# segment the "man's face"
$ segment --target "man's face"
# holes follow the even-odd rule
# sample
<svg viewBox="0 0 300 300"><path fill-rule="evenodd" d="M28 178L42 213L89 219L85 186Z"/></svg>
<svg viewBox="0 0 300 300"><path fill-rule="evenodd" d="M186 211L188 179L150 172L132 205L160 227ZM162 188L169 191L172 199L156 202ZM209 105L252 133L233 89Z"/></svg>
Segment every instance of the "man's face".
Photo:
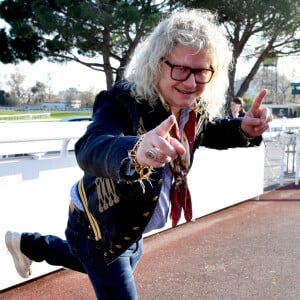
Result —
<svg viewBox="0 0 300 300"><path fill-rule="evenodd" d="M231 111L233 115L237 115L239 112L241 108L241 105L234 102L231 102Z"/></svg>
<svg viewBox="0 0 300 300"><path fill-rule="evenodd" d="M162 73L158 83L158 89L165 102L170 105L172 113L176 114L183 108L191 106L194 101L201 95L209 83L197 83L195 79L195 74L191 73L185 81L178 81L171 78L171 65L174 65L186 67L194 69L211 69L211 62L207 51L203 50L196 53L194 49L180 45L176 45L169 56L165 57L162 66Z"/></svg>

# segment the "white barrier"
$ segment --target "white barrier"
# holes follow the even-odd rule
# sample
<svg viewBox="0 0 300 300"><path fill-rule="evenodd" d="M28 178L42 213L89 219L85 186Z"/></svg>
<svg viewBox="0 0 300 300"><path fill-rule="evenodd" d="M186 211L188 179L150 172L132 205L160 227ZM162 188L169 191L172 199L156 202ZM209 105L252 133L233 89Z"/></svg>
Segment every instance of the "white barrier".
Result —
<svg viewBox="0 0 300 300"><path fill-rule="evenodd" d="M6 230L22 232L27 231L37 231L43 234L52 234L64 237L64 230L66 226L68 207L70 199L69 194L71 185L82 176L82 172L77 165L73 151L68 152L67 149L72 150L74 143L85 131L88 122L41 122L36 123L0 123L0 154L2 158L0 162L0 186L2 205L0 212L1 225L0 234L0 259L1 263L0 274L0 290L18 284L27 280L19 277L14 268L13 262L5 247L4 238ZM32 279L45 274L59 268L50 266L45 263L35 263Z"/></svg>
<svg viewBox="0 0 300 300"><path fill-rule="evenodd" d="M192 199L193 211L193 220L249 199L258 199L263 192L264 186L264 158L265 146L262 144L261 146L248 148L234 148L226 150L217 150L200 147L195 153L193 165L188 176L188 181ZM164 229L171 228L171 220L167 220L169 221ZM178 223L181 224L185 222L183 215Z"/></svg>
<svg viewBox="0 0 300 300"><path fill-rule="evenodd" d="M22 114L4 115L0 115L0 121L8 121L15 120L13 121L28 120L34 120L36 121L38 119L49 119L51 115L51 113L50 112L46 112L44 113L30 113Z"/></svg>
<svg viewBox="0 0 300 300"><path fill-rule="evenodd" d="M269 130L263 133L263 137L265 141L272 140L277 140L281 133L286 131L289 132L297 131L300 127L300 118L287 118L283 117L285 118L280 118L272 120L269 124Z"/></svg>
<svg viewBox="0 0 300 300"><path fill-rule="evenodd" d="M4 289L28 280L20 278L15 270L12 260L5 247L4 236L6 231L10 230L22 232L26 231L33 232L37 231L43 234L52 234L64 237L64 232L66 225L69 201L69 190L74 181L82 176L82 172L77 166L73 151L67 151L82 134L85 130L87 124L83 122L52 122L42 123L0 123L0 154L3 158L0 162L0 178L1 204L2 208L0 212L1 225L0 234L0 290ZM194 219L243 201L256 197L263 193L264 151L264 145L253 148L238 148L220 151L202 148L196 151L193 167L188 177L190 187L193 200L193 207ZM34 263L32 279L57 269L44 263ZM11 156L17 153L33 153L33 156ZM57 152L44 155L50 150ZM165 228L170 228L170 221ZM68 143L72 139L72 144ZM183 218L180 223L184 222Z"/></svg>

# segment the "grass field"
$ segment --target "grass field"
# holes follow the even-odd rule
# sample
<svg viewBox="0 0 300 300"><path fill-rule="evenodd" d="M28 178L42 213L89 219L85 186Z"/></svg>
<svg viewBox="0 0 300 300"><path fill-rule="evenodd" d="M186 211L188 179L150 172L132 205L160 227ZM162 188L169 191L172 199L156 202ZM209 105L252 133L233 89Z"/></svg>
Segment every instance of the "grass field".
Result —
<svg viewBox="0 0 300 300"><path fill-rule="evenodd" d="M82 116L89 116L92 114L87 112L65 111L55 111L51 112L39 111L28 111L24 112L16 111L1 111L0 109L0 121L3 120L24 120L28 119L35 120L46 119L50 121L58 120L71 117ZM45 115L48 114L47 116Z"/></svg>
<svg viewBox="0 0 300 300"><path fill-rule="evenodd" d="M91 113L83 112L51 112L51 113L50 117L53 118L60 119L72 117L79 116L87 116L91 115Z"/></svg>

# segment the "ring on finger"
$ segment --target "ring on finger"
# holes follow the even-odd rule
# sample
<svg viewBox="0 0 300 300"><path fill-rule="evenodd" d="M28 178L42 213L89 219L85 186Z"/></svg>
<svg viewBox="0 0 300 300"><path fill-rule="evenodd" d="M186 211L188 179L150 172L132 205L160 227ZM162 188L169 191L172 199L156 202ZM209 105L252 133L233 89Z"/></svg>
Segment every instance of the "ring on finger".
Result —
<svg viewBox="0 0 300 300"><path fill-rule="evenodd" d="M153 161L156 161L158 153L157 154L157 150L152 147L148 149L145 153L146 158Z"/></svg>

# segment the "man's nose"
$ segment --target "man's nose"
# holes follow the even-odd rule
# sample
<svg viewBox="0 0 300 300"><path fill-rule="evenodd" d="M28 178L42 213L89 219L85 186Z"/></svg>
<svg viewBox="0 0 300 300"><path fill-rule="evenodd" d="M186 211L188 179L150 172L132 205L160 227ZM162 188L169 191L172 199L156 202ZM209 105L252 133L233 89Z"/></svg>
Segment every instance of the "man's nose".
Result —
<svg viewBox="0 0 300 300"><path fill-rule="evenodd" d="M196 84L197 84L195 79L195 75L194 73L190 73L190 74L186 80L183 82L187 85L192 86L196 86Z"/></svg>

